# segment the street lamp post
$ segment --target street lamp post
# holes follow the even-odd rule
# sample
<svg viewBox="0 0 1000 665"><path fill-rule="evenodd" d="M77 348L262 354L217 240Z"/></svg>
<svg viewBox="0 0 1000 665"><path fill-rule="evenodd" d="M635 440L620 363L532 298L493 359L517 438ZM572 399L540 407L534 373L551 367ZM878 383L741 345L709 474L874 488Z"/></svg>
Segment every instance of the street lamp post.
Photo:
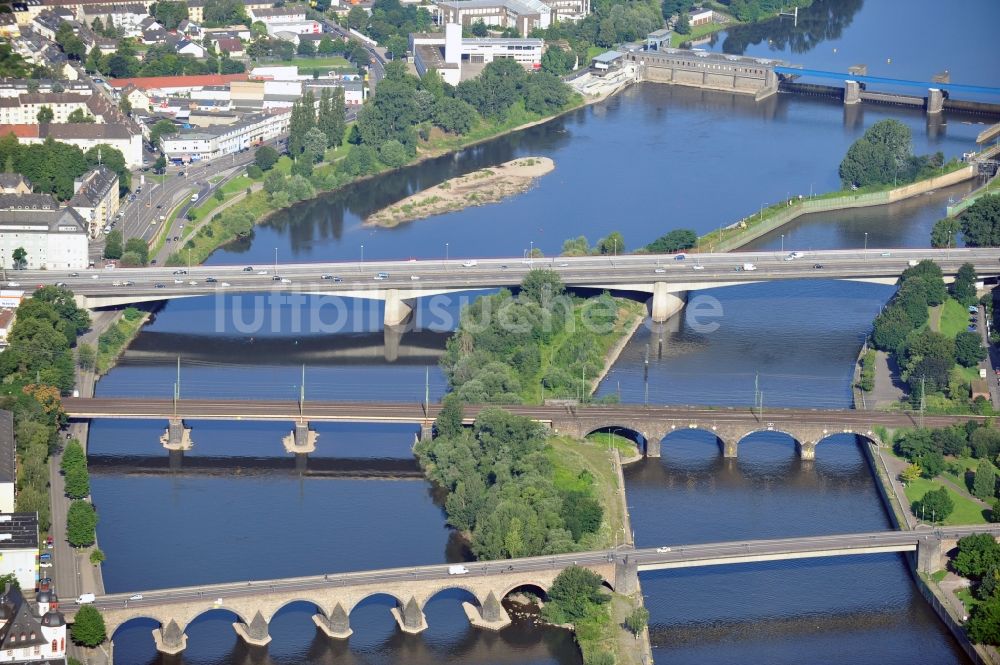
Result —
<svg viewBox="0 0 1000 665"><path fill-rule="evenodd" d="M867 252L868 236L868 232L864 232L864 259L867 260Z"/></svg>
<svg viewBox="0 0 1000 665"><path fill-rule="evenodd" d="M530 241L529 260L529 265L533 266L533 241L534 240Z"/></svg>
<svg viewBox="0 0 1000 665"><path fill-rule="evenodd" d="M781 252L783 255L784 251L784 234L781 234Z"/></svg>
<svg viewBox="0 0 1000 665"><path fill-rule="evenodd" d="M446 253L446 269L447 267L447 263L449 259L449 243L447 242L445 243Z"/></svg>
<svg viewBox="0 0 1000 665"><path fill-rule="evenodd" d="M364 246L363 242L360 246L360 256L361 266L358 270L363 269L364 257Z"/></svg>
<svg viewBox="0 0 1000 665"><path fill-rule="evenodd" d="M274 249L274 275L278 274L277 264L278 258L278 249L276 246Z"/></svg>

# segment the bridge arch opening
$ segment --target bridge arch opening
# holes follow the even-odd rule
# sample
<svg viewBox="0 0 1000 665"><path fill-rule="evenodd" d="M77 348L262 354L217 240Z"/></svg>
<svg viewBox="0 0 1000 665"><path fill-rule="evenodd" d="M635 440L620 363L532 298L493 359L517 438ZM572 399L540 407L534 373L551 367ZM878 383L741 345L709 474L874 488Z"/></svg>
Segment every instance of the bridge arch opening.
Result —
<svg viewBox="0 0 1000 665"><path fill-rule="evenodd" d="M786 431L770 428L751 430L738 439L737 444L739 457L758 460L764 460L785 459L789 454L794 457L797 447L802 444L793 435Z"/></svg>
<svg viewBox="0 0 1000 665"><path fill-rule="evenodd" d="M136 654L138 662L156 662L159 657L153 637L153 631L164 627L159 618L138 616L129 619L114 627L109 627L109 640L122 653ZM69 634L66 639L69 641Z"/></svg>
<svg viewBox="0 0 1000 665"><path fill-rule="evenodd" d="M724 451L725 441L708 425L678 427L668 431L664 437L658 442L647 442L647 453L653 443L659 448L661 458L671 458L688 462L703 460L707 464L713 464Z"/></svg>
<svg viewBox="0 0 1000 665"><path fill-rule="evenodd" d="M534 604L536 599L544 602L549 600L547 586L539 582L527 582L514 585L504 590L503 595L499 598L502 602L511 603L517 605Z"/></svg>
<svg viewBox="0 0 1000 665"><path fill-rule="evenodd" d="M388 643L398 637L399 627L391 611L394 608L403 608L405 601L388 592L379 592L370 594L358 600L353 606L343 605L354 633L350 640L352 645L376 645Z"/></svg>
<svg viewBox="0 0 1000 665"><path fill-rule="evenodd" d="M320 602L310 599L303 598L288 601L276 609L270 617L265 617L270 625L276 622L298 625L303 622L311 622L311 617L316 614L326 615L330 608L324 608Z"/></svg>
<svg viewBox="0 0 1000 665"><path fill-rule="evenodd" d="M619 447L624 458L635 453L647 453L647 444L641 433L631 428L614 425L609 425L592 430L586 434L585 439L596 441L604 445ZM634 444L635 450L625 449L625 440Z"/></svg>
<svg viewBox="0 0 1000 665"><path fill-rule="evenodd" d="M185 625L181 626L183 632L192 638L196 635L206 636L212 630L225 626L228 631L232 631L231 625L233 622L247 624L252 620L252 616L246 617L222 604L210 608L197 614Z"/></svg>

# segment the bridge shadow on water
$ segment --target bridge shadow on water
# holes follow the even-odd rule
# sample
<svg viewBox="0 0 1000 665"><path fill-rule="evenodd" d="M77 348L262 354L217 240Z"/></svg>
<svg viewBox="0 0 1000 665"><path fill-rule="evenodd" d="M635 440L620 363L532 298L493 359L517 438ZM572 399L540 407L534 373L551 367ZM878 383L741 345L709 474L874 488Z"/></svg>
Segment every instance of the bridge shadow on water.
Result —
<svg viewBox="0 0 1000 665"><path fill-rule="evenodd" d="M412 458L394 458L362 459L295 456L281 457L230 457L165 455L161 456L129 455L92 455L88 457L90 473L97 475L154 475L165 474L181 476L198 475L237 477L264 476L282 474L312 477L379 479L422 479L423 475L416 460Z"/></svg>

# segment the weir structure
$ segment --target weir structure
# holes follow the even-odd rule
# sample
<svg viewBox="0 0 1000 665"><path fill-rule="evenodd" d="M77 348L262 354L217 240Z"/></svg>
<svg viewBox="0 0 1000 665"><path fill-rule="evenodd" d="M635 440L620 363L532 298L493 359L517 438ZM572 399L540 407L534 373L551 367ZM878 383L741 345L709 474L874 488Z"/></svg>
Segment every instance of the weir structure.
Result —
<svg viewBox="0 0 1000 665"><path fill-rule="evenodd" d="M498 631L510 622L501 601L514 591L525 589L544 597L561 571L570 566L581 566L599 575L605 586L627 596L638 593L638 573L645 571L809 558L901 552L909 555L915 568L923 574L942 569L946 555L962 536L980 532L1000 536L1000 524L907 531L892 531L686 545L634 550L628 548L464 564L460 566L439 565L166 589L99 596L94 604L102 612L107 630L112 639L119 628L134 619L152 619L160 624L152 633L159 652L177 655L187 647L186 627L203 613L222 610L235 614L234 630L250 645L262 647L270 643L269 623L278 612L291 603L307 603L316 607L313 623L331 639L347 639L352 633L349 616L360 603L374 596L384 595L396 600L390 611L402 632L416 634L428 628L424 608L435 595L454 588L466 592L471 601L462 604L473 626ZM76 614L77 605L63 602L62 610L70 617Z"/></svg>

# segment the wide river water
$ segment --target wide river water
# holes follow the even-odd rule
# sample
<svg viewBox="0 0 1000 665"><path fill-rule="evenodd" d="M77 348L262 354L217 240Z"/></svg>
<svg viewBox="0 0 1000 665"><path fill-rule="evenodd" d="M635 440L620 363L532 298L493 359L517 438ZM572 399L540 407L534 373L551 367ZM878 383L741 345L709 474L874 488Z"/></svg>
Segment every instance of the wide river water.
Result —
<svg viewBox="0 0 1000 665"><path fill-rule="evenodd" d="M585 233L592 242L615 229L635 248L678 226L708 232L788 196L837 188L837 166L849 144L880 118L895 117L911 128L916 153L941 151L951 158L971 149L984 119L949 115L930 125L923 114L899 108L867 106L849 111L831 100L781 94L759 104L741 97L647 84L562 118L293 207L257 228L251 240L216 251L209 263L270 264L276 247L281 261L377 258L520 255L533 244L551 256L565 239ZM89 442L107 590L115 591L461 560L466 554L451 536L431 486L419 477L410 451L414 428L364 425L317 426L320 444L303 472L280 448L289 424L189 422L195 444L181 471L170 471L158 441L164 422L96 421ZM642 574L656 663L962 663L955 644L919 596L900 557L882 555ZM450 326L441 321L396 340L383 334L378 304L354 304L342 332L302 329L289 305L268 307L267 325L247 333L238 323L256 305L252 298L184 299L166 304L96 390L100 396L171 395L180 368L181 395L296 399L305 380L306 399L439 399L446 387L437 365ZM722 307L717 329L707 332L682 316L662 327L642 327L598 389L628 402L749 405L757 380L767 406L849 407L852 364L873 317L892 292L890 287L818 280L716 289L691 295ZM888 528L889 524L856 441L843 435L823 441L812 464L799 462L792 441L779 434L758 434L742 443L738 460L723 460L707 435L685 431L664 441L662 458L642 461L626 469L627 497L639 546ZM133 621L114 634L116 664L430 663L577 665L582 661L569 634L520 622L496 635L468 627L458 591L439 594L425 609L430 629L416 637L401 635L389 613L388 596L366 600L350 617L355 634L345 643L318 634L307 605L289 605L274 618L267 650L248 648L235 636L227 612L209 612L187 627L188 647L181 658L160 659L152 645L152 622ZM703 47L838 70L865 61L873 74L925 80L945 68L956 82L1000 86L990 31L1000 17L1000 6L990 0L964 2L960 12L929 0L906 3L819 0L798 19L730 30ZM811 216L756 242L749 250L844 248L874 247L923 246L948 200L968 190L961 186L893 206ZM550 155L557 169L530 191L501 204L475 208L387 230L362 227L367 212L460 173L527 155ZM943 35L962 35L946 49L933 49Z"/></svg>

